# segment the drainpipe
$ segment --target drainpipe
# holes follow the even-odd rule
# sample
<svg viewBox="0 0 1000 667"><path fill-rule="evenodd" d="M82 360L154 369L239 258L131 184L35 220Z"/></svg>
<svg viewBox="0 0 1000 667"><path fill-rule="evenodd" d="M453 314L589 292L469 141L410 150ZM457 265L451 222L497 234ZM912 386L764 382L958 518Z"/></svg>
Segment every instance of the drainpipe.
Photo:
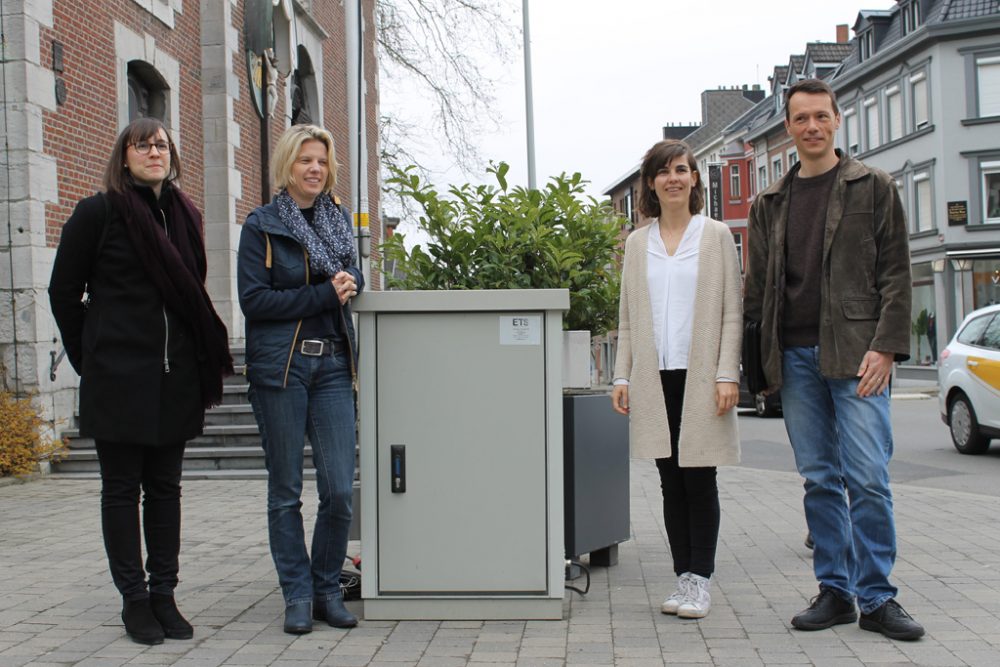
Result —
<svg viewBox="0 0 1000 667"><path fill-rule="evenodd" d="M345 4L345 35L347 83L348 125L350 141L351 191L359 263L366 280L370 279L368 263L363 260L370 254L370 241L368 223L369 214L368 181L368 161L366 135L366 103L364 67L364 18L362 14L362 0L348 0Z"/></svg>

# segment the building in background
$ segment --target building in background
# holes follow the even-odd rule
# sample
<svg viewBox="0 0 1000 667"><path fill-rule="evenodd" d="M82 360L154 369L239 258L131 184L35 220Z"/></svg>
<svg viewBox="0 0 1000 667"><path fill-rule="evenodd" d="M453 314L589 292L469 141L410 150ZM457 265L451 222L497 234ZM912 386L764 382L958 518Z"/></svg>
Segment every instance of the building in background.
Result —
<svg viewBox="0 0 1000 667"><path fill-rule="evenodd" d="M702 118L700 124L673 124L662 127L662 139L681 139L688 143L696 157L706 190L705 214L721 219L721 195L717 198L718 210L712 210L712 197L710 192L709 167L718 168L719 131L765 96L765 92L756 85L752 86L744 86L704 90L701 95ZM624 234L651 221L639 216L638 209L640 159L635 166L607 188L603 193L611 198L614 209L628 220Z"/></svg>
<svg viewBox="0 0 1000 667"><path fill-rule="evenodd" d="M356 50L347 48L358 22L345 15L345 3L305 0L4 0L4 127L8 149L0 160L0 205L9 224L0 228L0 351L8 384L22 391L35 391L53 424L71 422L78 379L68 363L60 363L62 348L45 293L61 229L77 201L99 190L104 167L116 134L135 116L153 116L163 120L179 150L184 168L182 186L204 213L210 294L236 345L242 342L243 324L236 292L236 252L242 221L265 197L267 155L282 131L296 121L324 125L334 136L340 168L336 193L355 212L365 198L372 212L371 247L377 246L379 198L377 127L378 88L374 34L369 30ZM359 58L363 68L365 150L351 155L348 110L354 108L348 73L358 71ZM360 158L368 179L366 192L352 192L351 184ZM249 46L260 41L272 47L273 61L265 64ZM374 26L374 0L360 2L364 24ZM270 86L261 86L264 69ZM379 287L376 273L369 285Z"/></svg>
<svg viewBox="0 0 1000 667"><path fill-rule="evenodd" d="M722 219L733 227L745 261L746 250L741 233L753 198L789 171L799 159L784 126L784 90L800 79L813 77L828 80L838 96L842 121L837 141L843 151L894 175L910 228L913 293L910 362L913 374L936 365L937 357L966 314L979 307L1000 302L1000 4L995 0L899 0L888 10L860 10L853 25L854 38L848 40L848 25L837 26L837 41L807 43L804 52L773 68L768 96L718 131L716 136L695 142L709 152L698 159L720 165L721 203ZM635 167L606 190L618 211L630 216L630 228L641 224L631 202L638 193L638 171ZM682 139L705 133L699 129L687 131Z"/></svg>
<svg viewBox="0 0 1000 667"><path fill-rule="evenodd" d="M1000 2L976 0L900 0L888 11L860 11L855 24L850 53L830 79L842 111L839 145L849 153L894 175L910 229L913 293L910 365L935 366L938 356L966 314L979 307L1000 302Z"/></svg>

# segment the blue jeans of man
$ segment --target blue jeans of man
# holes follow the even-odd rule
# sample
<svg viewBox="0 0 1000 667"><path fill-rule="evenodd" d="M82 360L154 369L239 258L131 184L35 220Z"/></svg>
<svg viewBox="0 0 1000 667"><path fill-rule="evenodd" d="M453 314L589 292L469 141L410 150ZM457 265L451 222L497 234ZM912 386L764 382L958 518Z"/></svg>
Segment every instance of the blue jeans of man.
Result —
<svg viewBox="0 0 1000 667"><path fill-rule="evenodd" d="M863 398L857 396L858 378L830 379L819 373L819 347L790 347L783 351L782 404L786 428L794 453L798 471L805 479L804 505L807 523L815 544L813 555L814 570L821 587L829 588L847 600L856 596L861 612L869 613L897 594L897 589L888 582L896 554L896 541L888 465L893 450L888 391Z"/></svg>
<svg viewBox="0 0 1000 667"><path fill-rule="evenodd" d="M346 351L320 356L306 356L297 351L292 356L286 387L250 387L250 399L260 431L268 473L268 495L267 504L270 547L285 602L289 605L317 599L332 599L341 595L339 580L346 552L352 513L352 492L355 464L355 415L349 362ZM306 548L302 512L304 448L306 435L311 446L319 499L310 555Z"/></svg>

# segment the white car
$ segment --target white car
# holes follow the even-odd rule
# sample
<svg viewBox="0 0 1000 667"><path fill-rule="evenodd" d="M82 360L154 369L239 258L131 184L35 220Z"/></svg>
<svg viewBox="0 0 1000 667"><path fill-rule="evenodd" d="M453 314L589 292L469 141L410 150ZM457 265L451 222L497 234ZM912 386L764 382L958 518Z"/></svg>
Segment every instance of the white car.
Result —
<svg viewBox="0 0 1000 667"><path fill-rule="evenodd" d="M962 454L982 454L988 450L991 438L1000 438L1000 305L991 305L975 311L966 317L955 336L941 354L938 365L940 391L939 398L942 419L949 427L955 448Z"/></svg>

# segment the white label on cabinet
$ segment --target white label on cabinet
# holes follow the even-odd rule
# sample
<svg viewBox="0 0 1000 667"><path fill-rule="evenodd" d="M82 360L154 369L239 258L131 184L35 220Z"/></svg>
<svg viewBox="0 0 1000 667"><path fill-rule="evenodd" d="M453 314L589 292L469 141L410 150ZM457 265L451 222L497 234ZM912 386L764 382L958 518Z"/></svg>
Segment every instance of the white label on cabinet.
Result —
<svg viewBox="0 0 1000 667"><path fill-rule="evenodd" d="M508 314L499 316L499 339L500 345L541 345L541 316L529 315Z"/></svg>

